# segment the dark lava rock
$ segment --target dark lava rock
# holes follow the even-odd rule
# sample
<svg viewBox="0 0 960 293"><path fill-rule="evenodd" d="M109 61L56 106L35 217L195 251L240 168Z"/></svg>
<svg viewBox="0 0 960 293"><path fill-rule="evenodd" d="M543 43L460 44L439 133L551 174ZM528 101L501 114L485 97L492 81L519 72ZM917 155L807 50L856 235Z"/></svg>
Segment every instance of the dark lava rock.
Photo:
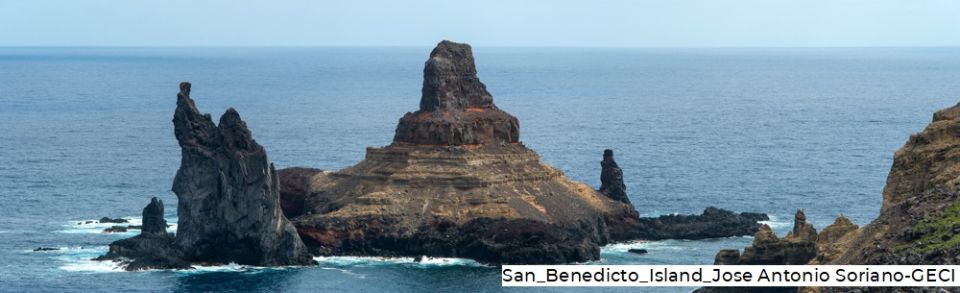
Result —
<svg viewBox="0 0 960 293"><path fill-rule="evenodd" d="M305 199L310 190L310 182L313 176L323 172L319 169L298 167L279 169L277 172L279 180L279 191L281 208L285 216L290 219L300 215L304 212Z"/></svg>
<svg viewBox="0 0 960 293"><path fill-rule="evenodd" d="M443 41L436 46L425 65L420 109L413 113L408 113L401 118L396 130L394 142L418 145L470 145L512 143L519 143L519 122L515 117L499 109L494 105L492 96L478 78L471 47L467 44Z"/></svg>
<svg viewBox="0 0 960 293"><path fill-rule="evenodd" d="M128 220L120 218L114 218L104 217L99 220L99 223L128 223Z"/></svg>
<svg viewBox="0 0 960 293"><path fill-rule="evenodd" d="M49 251L55 251L60 250L60 248L46 247L39 247L33 250L34 252Z"/></svg>
<svg viewBox="0 0 960 293"><path fill-rule="evenodd" d="M163 202L155 198L143 210L143 229L138 236L111 243L108 254L96 259L124 262L127 270L158 269L189 269L191 263L222 264L233 262L238 264L262 266L306 265L315 263L293 226L281 212L278 188L279 184L275 169L268 159L265 149L256 142L237 112L231 108L221 116L219 125L214 124L209 114L201 114L190 97L191 84L185 82L180 84L176 110L173 119L175 134L182 151L181 164L173 184L173 191L178 195L178 230L175 238L166 232Z"/></svg>
<svg viewBox="0 0 960 293"><path fill-rule="evenodd" d="M111 243L107 254L94 259L101 261L116 261L122 263L127 271L134 271L152 269L191 269L190 263L184 259L181 249L175 244L173 236L166 232L164 227L163 232L153 231L145 234L142 229L140 234L134 237L120 240ZM158 205L162 216L162 203L154 197L143 210L143 216L145 224L148 217L153 217Z"/></svg>
<svg viewBox="0 0 960 293"><path fill-rule="evenodd" d="M138 225L118 226L120 225L116 226L112 226L103 230L103 233L122 233L127 232L127 231L132 229L136 230L137 229L141 229L142 226Z"/></svg>
<svg viewBox="0 0 960 293"><path fill-rule="evenodd" d="M750 235L757 232L762 225L757 222L770 219L765 214L753 213L737 213L713 207L707 207L701 215L666 215L654 218L646 217L639 218L639 222L633 233L632 237L639 239L653 240L668 239L687 239L691 240L737 236Z"/></svg>
<svg viewBox="0 0 960 293"><path fill-rule="evenodd" d="M232 107L221 116L218 126L214 124L209 114L201 114L190 97L191 83L183 82L178 96L177 107L173 120L176 137L182 149L182 160L172 188L178 197L178 230L176 236L176 244L183 249L185 259L193 262L234 263L247 265L268 266L313 264L314 262L293 226L281 212L278 187L279 183L274 166L268 159L265 149L255 141L245 123Z"/></svg>
<svg viewBox="0 0 960 293"><path fill-rule="evenodd" d="M641 255L647 254L649 252L645 249L629 249L628 252L636 254Z"/></svg>
<svg viewBox="0 0 960 293"><path fill-rule="evenodd" d="M601 162L601 177L600 175L601 185L599 191L606 196L619 201L627 203L631 203L626 193L626 187L623 181L623 172L614 159L613 150L607 149L603 151L603 159Z"/></svg>
<svg viewBox="0 0 960 293"><path fill-rule="evenodd" d="M154 197L148 205L142 210L142 220L141 233L146 234L153 234L164 235L168 233L166 231L167 225L164 215L164 206L162 201Z"/></svg>

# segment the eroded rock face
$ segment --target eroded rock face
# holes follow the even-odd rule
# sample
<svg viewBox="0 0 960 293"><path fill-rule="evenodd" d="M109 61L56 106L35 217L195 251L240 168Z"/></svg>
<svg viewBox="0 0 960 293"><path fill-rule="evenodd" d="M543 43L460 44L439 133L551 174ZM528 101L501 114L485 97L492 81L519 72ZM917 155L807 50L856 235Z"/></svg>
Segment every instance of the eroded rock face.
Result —
<svg viewBox="0 0 960 293"><path fill-rule="evenodd" d="M826 264L831 262L837 258L839 254L845 251L850 245L842 240L845 236L858 230L858 226L852 223L849 219L842 215L839 215L832 224L824 228L817 237L817 258L810 264Z"/></svg>
<svg viewBox="0 0 960 293"><path fill-rule="evenodd" d="M630 201L626 193L626 187L623 181L623 172L614 159L614 155L612 150L608 149L603 151L603 159L601 162L601 185L599 191L606 196L619 201L630 204Z"/></svg>
<svg viewBox="0 0 960 293"><path fill-rule="evenodd" d="M960 243L960 230L955 223L960 222L960 169L960 134L960 104L936 112L931 122L922 132L912 135L903 147L894 154L894 160L883 193L883 204L878 218L860 229L850 232L836 241L838 249L845 250L832 260L828 264L960 264L960 251L955 243Z"/></svg>
<svg viewBox="0 0 960 293"><path fill-rule="evenodd" d="M750 234L757 230L758 214L737 214L710 208L701 216L676 216L642 219L626 197L622 171L613 159L612 151L606 150L602 166L601 193L585 184L570 180L559 170L541 161L538 155L519 142L519 125L515 117L497 108L491 96L477 77L469 45L444 41L436 46L425 66L423 88L419 110L400 119L393 143L383 148L368 148L365 160L337 172L314 172L309 183L295 178L280 180L292 190L310 188L289 198L305 197L301 214L292 219L305 243L318 254L335 255L418 256L466 257L488 263L537 264L579 262L599 259L599 246L614 241L678 237L695 239ZM283 172L282 177L303 175L304 171Z"/></svg>
<svg viewBox="0 0 960 293"><path fill-rule="evenodd" d="M292 224L284 217L281 211L276 171L269 161L265 149L256 142L237 112L231 108L222 115L218 126L214 124L209 114L201 114L190 97L191 84L184 82L181 86L174 118L175 134L182 150L181 165L173 184L173 191L178 195L178 229L175 242L183 251L185 259L193 262L234 263L260 266L301 265L314 263Z"/></svg>
<svg viewBox="0 0 960 293"><path fill-rule="evenodd" d="M162 201L154 197L148 205L142 210L142 218L141 233L146 234L154 234L167 235L167 223L164 217L164 206Z"/></svg>
<svg viewBox="0 0 960 293"><path fill-rule="evenodd" d="M561 171L541 161L538 154L519 143L519 124L515 117L497 108L492 97L477 77L470 45L443 41L435 48L425 66L423 88L419 110L405 115L399 121L393 143L384 148L368 148L365 160L351 167L337 171L314 174L306 192L302 214L293 220L305 242L318 254L398 256L417 256L422 255L470 258L488 263L554 263L577 262L599 259L599 246L623 236L617 232L630 230L638 215L631 205L608 198L585 184L567 179ZM608 221L619 221L615 230L608 229Z"/></svg>
<svg viewBox="0 0 960 293"><path fill-rule="evenodd" d="M141 234L135 237L119 240L110 244L108 253L95 259L102 261L116 261L122 263L126 271L133 271L152 269L191 269L190 262L184 260L182 251L175 243L175 238L166 232L166 223L163 217L163 205L161 201L154 197L151 201L142 211L143 223Z"/></svg>
<svg viewBox="0 0 960 293"><path fill-rule="evenodd" d="M795 224L792 231L782 239L778 238L769 226L764 224L755 235L752 245L745 248L738 260L734 261L731 254L728 250L721 250L715 258L719 259L723 258L726 264L755 265L793 265L806 264L816 256L816 249L817 233L813 226L805 221L805 216L803 210L798 210L795 216Z"/></svg>
<svg viewBox="0 0 960 293"><path fill-rule="evenodd" d="M443 41L432 51L424 69L424 79L419 111L405 114L400 120L395 133L394 144L431 145L462 145L507 144L519 142L519 122L515 117L497 108L493 102L493 98L478 78L471 47L466 44Z"/></svg>

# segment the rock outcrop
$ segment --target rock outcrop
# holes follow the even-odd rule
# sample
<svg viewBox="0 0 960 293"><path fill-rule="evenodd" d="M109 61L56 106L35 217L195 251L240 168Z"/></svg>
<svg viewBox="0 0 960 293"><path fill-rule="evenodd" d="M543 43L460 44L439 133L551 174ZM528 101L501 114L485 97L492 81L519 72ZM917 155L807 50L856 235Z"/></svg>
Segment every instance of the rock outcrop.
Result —
<svg viewBox="0 0 960 293"><path fill-rule="evenodd" d="M143 210L142 215L144 224L139 235L134 237L116 241L110 244L108 253L94 260L120 262L126 270L131 271L150 269L191 269L190 262L184 260L182 251L175 243L175 238L166 231L166 223L163 217L163 202L154 197L151 201Z"/></svg>
<svg viewBox="0 0 960 293"><path fill-rule="evenodd" d="M397 126L393 144L426 145L445 146L514 144L519 142L519 122L515 117L497 108L493 102L493 98L484 85L478 78L471 47L465 44L443 41L436 46L425 65L421 100L418 111L404 115Z"/></svg>
<svg viewBox="0 0 960 293"><path fill-rule="evenodd" d="M164 206L162 201L154 197L148 205L142 210L142 218L141 233L145 234L167 235L167 223L164 217Z"/></svg>
<svg viewBox="0 0 960 293"><path fill-rule="evenodd" d="M519 142L519 120L495 106L492 96L478 78L470 45L442 41L431 53L425 65L423 89L418 111L404 115L399 121L392 144L381 148L368 148L365 159L356 165L337 171L322 172L308 169L290 169L280 171L285 212L289 215L304 241L315 253L325 255L430 256L471 258L486 263L515 263L522 264L579 262L599 259L599 246L611 242L644 238L691 237L695 238L726 237L725 230L716 228L730 223L737 232L756 224L757 218L747 224L742 216L710 208L703 216L642 219L626 197L622 172L613 159L612 150L605 151L600 192L582 183L570 180L559 170L541 161L538 155Z"/></svg>
<svg viewBox="0 0 960 293"><path fill-rule="evenodd" d="M469 258L489 263L553 263L576 262L599 259L599 246L621 236L610 232L606 218L636 220L637 214L631 205L608 198L585 184L569 180L561 171L542 162L535 152L525 147L519 140L519 124L516 118L496 107L492 97L478 78L470 45L442 41L431 53L424 70L424 83L418 111L404 115L399 121L393 143L383 148L368 148L366 158L356 165L339 171L314 173L308 185L311 190L305 196L302 214L292 219L305 242L318 254L398 256L417 256L422 255Z"/></svg>
<svg viewBox="0 0 960 293"><path fill-rule="evenodd" d="M935 113L931 122L922 132L912 135L903 147L896 152L883 192L883 201L879 217L862 228L847 233L832 243L834 250L825 253L827 264L927 264L952 265L960 263L960 200L960 151L960 108L959 104Z"/></svg>
<svg viewBox="0 0 960 293"><path fill-rule="evenodd" d="M763 224L754 236L753 245L746 247L736 260L731 250L725 249L720 251L715 258L718 261L722 260L723 264L730 265L736 264L741 265L793 265L808 264L816 255L817 233L813 225L806 222L805 215L802 210L798 210L795 216L794 228L782 239L778 238L769 226Z"/></svg>
<svg viewBox="0 0 960 293"><path fill-rule="evenodd" d="M111 243L109 254L98 259L124 261L128 270L152 268L189 268L191 263L217 264L233 263L260 266L305 265L315 263L293 226L281 211L278 179L274 166L269 162L265 149L256 142L237 112L231 108L222 115L218 125L214 124L209 114L201 114L190 97L191 83L180 83L176 109L173 120L175 135L181 147L181 164L173 183L173 190L178 197L178 229L175 238L166 233L162 202L155 199L143 210L143 225L140 236Z"/></svg>
<svg viewBox="0 0 960 293"><path fill-rule="evenodd" d="M817 255L815 259L811 261L811 264L826 264L831 262L837 258L851 244L841 241L846 235L858 230L859 227L844 216L840 214L832 224L826 227L818 234L816 246Z"/></svg>
<svg viewBox="0 0 960 293"><path fill-rule="evenodd" d="M815 257L817 252L816 248L818 235L812 224L807 223L805 214L802 210L798 210L795 215L794 227L784 238L780 240L768 225L762 225L754 237L752 245L744 249L742 254L736 249L722 249L716 254L714 264L719 265L800 265L809 263ZM702 293L742 293L765 292L797 292L799 288L789 287L702 287L693 292Z"/></svg>
<svg viewBox="0 0 960 293"><path fill-rule="evenodd" d="M626 193L626 187L623 180L623 172L614 159L614 155L612 150L608 149L603 151L603 159L601 162L601 185L599 191L606 196L619 201L630 204L630 201Z"/></svg>
<svg viewBox="0 0 960 293"><path fill-rule="evenodd" d="M220 118L218 126L214 124L209 114L201 114L190 97L191 84L184 82L181 86L173 121L176 137L182 149L181 165L174 180L172 189L178 196L178 226L176 244L184 249L185 259L198 262L229 263L263 266L292 265L303 265L313 263L312 259L294 227L283 215L280 207L279 184L274 166L268 159L265 149L255 141L236 110L230 108Z"/></svg>
<svg viewBox="0 0 960 293"><path fill-rule="evenodd" d="M635 229L629 238L636 239L654 240L669 239L685 239L692 240L736 236L751 235L757 232L761 226L760 221L770 220L766 214L744 212L740 214L714 207L708 207L699 215L665 215L657 217L642 217L637 220Z"/></svg>

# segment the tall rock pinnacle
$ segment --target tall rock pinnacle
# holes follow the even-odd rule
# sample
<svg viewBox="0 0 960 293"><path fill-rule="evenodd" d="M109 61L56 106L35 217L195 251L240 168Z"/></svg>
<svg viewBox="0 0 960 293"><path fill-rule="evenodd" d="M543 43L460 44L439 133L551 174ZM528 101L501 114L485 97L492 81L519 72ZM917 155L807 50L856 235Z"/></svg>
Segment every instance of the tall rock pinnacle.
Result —
<svg viewBox="0 0 960 293"><path fill-rule="evenodd" d="M182 149L181 165L174 180L173 190L178 197L178 230L176 234L176 244L183 249L185 259L194 262L205 262L234 263L262 266L311 264L312 260L293 225L283 216L279 203L278 180L274 166L269 162L265 149L254 140L250 132L236 110L230 108L220 117L219 126L214 124L209 114L201 114L190 97L190 84L185 82L180 85L176 111L174 117L175 134Z"/></svg>
<svg viewBox="0 0 960 293"><path fill-rule="evenodd" d="M424 69L424 77L420 107L420 111L433 111L440 109L493 108L493 99L483 83L478 79L471 47L467 44L461 44L448 41L442 41L432 51Z"/></svg>
<svg viewBox="0 0 960 293"><path fill-rule="evenodd" d="M606 149L603 154L603 159L601 162L601 185L599 191L603 194L610 198L627 203L631 203L626 193L626 188L623 179L623 173L614 159L614 155L612 150Z"/></svg>
<svg viewBox="0 0 960 293"><path fill-rule="evenodd" d="M519 142L519 122L515 117L497 108L493 102L493 98L484 85L478 78L471 47L467 44L442 41L432 51L424 69L424 78L419 110L413 113L408 113L399 121L394 139L394 144L431 145L494 145Z"/></svg>

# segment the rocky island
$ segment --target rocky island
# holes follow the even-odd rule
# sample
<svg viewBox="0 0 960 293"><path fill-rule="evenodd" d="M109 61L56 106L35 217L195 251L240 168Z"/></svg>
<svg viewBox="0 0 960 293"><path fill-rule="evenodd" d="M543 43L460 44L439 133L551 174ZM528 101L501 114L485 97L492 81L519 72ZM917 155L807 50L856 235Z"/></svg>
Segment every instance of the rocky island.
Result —
<svg viewBox="0 0 960 293"><path fill-rule="evenodd" d="M534 151L521 144L519 119L498 108L477 73L470 45L443 41L432 51L424 69L423 87L418 110L400 117L391 145L368 148L364 161L335 172L299 167L276 170L235 110L230 108L215 125L209 114L201 114L190 97L191 83L181 83L174 117L175 135L182 150L181 164L172 188L177 195L178 229L174 236L153 226L162 220L162 202L154 201L144 209L144 226L140 236L112 243L108 254L97 259L120 261L129 270L153 268L187 268L195 264L234 263L259 266L312 265L312 255L409 256L462 257L486 263L549 264L599 260L600 245L627 240L696 239L754 234L767 215L754 213L735 213L709 206L702 215L672 215L653 218L640 217L627 196L622 170L617 164L612 150L604 150L600 166L601 182L599 190L566 177L563 172L542 161Z"/></svg>

